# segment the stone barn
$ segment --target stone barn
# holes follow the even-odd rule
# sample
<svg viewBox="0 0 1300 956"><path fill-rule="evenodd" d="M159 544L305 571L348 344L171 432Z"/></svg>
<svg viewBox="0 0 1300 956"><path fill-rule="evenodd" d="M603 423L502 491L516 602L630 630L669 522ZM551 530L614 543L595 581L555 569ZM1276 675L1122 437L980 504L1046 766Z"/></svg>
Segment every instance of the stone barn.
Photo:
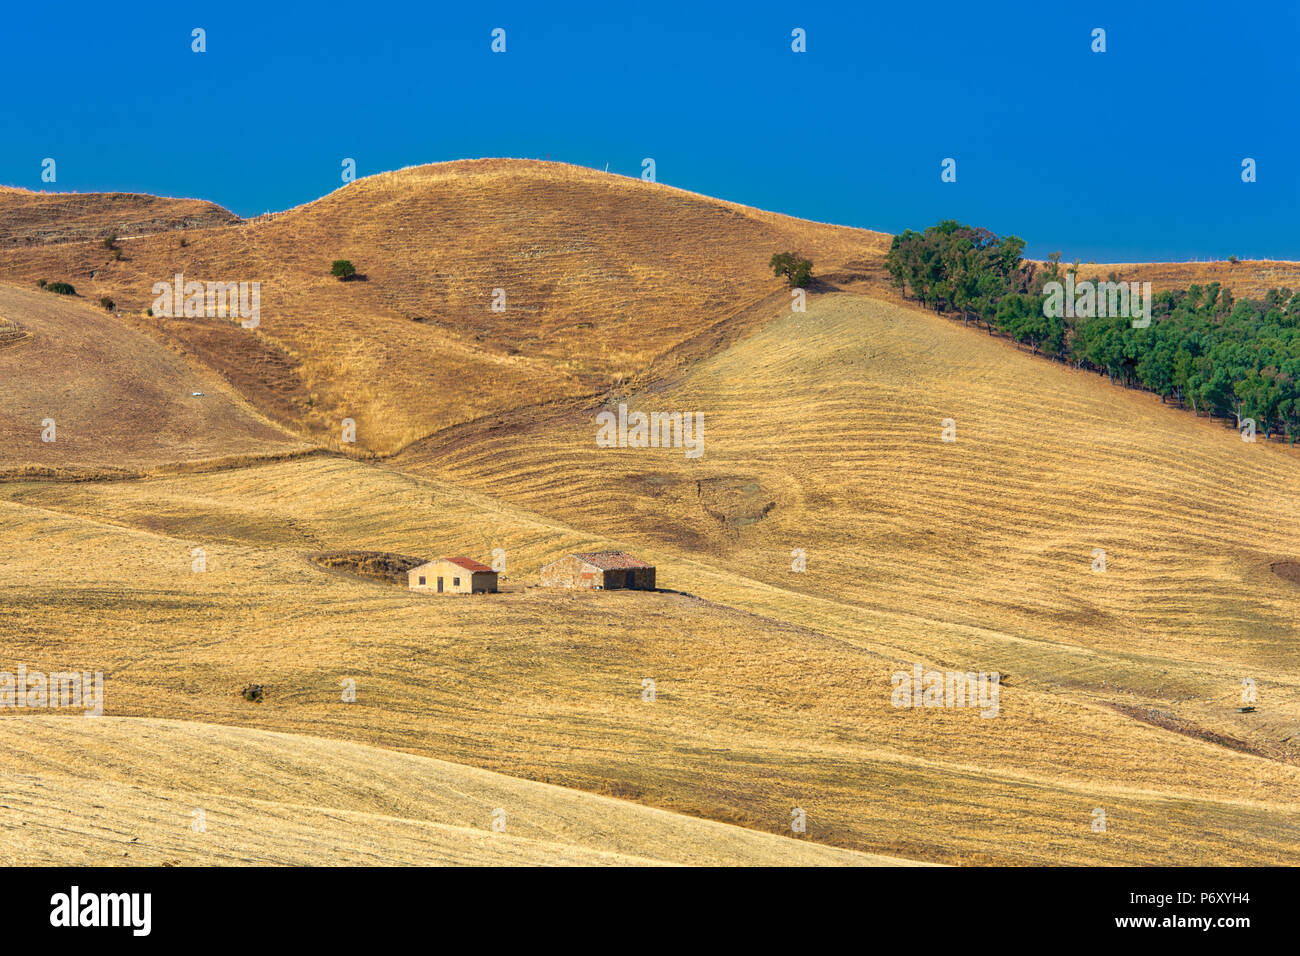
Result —
<svg viewBox="0 0 1300 956"><path fill-rule="evenodd" d="M408 585L411 590L456 594L479 593L494 593L498 591L498 573L485 565L465 557L452 557L433 560L412 568L408 573Z"/></svg>
<svg viewBox="0 0 1300 956"><path fill-rule="evenodd" d="M618 550L571 554L543 567L541 571L541 582L544 586L572 588L654 590L656 586L656 568L624 552Z"/></svg>

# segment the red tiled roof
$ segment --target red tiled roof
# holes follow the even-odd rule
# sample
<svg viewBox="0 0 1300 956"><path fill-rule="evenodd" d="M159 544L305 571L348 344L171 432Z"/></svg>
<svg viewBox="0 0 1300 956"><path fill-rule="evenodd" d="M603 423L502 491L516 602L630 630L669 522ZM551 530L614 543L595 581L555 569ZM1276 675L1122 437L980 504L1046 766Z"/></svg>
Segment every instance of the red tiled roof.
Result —
<svg viewBox="0 0 1300 956"><path fill-rule="evenodd" d="M440 560L455 564L471 572L476 573L490 572L495 573L492 568L481 563L465 557L447 557Z"/></svg>
<svg viewBox="0 0 1300 956"><path fill-rule="evenodd" d="M602 570L616 570L653 569L652 565L647 564L624 552L618 551L600 551L602 552L575 553L575 557Z"/></svg>

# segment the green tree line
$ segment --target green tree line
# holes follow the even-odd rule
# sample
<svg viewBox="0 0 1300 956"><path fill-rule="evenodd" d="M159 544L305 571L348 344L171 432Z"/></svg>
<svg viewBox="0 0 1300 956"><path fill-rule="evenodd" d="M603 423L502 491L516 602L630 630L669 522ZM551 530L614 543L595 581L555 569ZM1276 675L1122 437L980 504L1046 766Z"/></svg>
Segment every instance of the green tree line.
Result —
<svg viewBox="0 0 1300 956"><path fill-rule="evenodd" d="M1112 382L1145 389L1196 413L1255 422L1258 434L1281 436L1293 444L1300 436L1300 291L1272 289L1261 299L1237 299L1217 282L1161 292L1152 297L1149 326L1136 328L1129 316L1101 315L1068 316L1047 308L1046 284L1080 277L1078 264L1061 268L1059 254L1053 254L1044 268L1023 259L1024 241L1014 236L1000 238L988 230L946 220L919 233L910 229L894 237L886 263L893 284L903 295L939 312L960 314L964 324L974 321L1030 347L1033 352L1108 376Z"/></svg>

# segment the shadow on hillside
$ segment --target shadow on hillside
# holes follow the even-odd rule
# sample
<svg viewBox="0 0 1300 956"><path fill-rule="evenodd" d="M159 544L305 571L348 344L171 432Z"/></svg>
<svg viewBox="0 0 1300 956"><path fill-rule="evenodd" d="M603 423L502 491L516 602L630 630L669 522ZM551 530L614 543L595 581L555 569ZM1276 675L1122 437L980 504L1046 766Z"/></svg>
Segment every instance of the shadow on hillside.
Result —
<svg viewBox="0 0 1300 956"><path fill-rule="evenodd" d="M842 270L815 277L808 288L810 292L819 293L853 291L850 287L878 283L880 277L864 271L846 270Z"/></svg>

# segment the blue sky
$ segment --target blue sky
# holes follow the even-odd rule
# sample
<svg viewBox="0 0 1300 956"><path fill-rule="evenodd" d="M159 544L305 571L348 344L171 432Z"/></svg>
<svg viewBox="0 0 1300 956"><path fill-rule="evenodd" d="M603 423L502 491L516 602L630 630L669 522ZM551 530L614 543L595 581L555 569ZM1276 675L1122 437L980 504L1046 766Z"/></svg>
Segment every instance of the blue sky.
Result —
<svg viewBox="0 0 1300 956"><path fill-rule="evenodd" d="M235 3L25 3L8 6L0 34L0 57L10 95L0 100L0 183L36 189L137 191L208 198L244 215L295 206L339 187L341 159L355 157L359 176L424 162L487 156L545 157L639 176L643 157L655 158L659 182L806 218L897 232L951 217L1026 238L1029 253L1099 261L1245 257L1300 259L1300 3L1009 2L540 4L326 3L290 7ZM57 160L57 184L40 182L43 158ZM940 182L940 162L957 159L957 183ZM1090 52L1091 31L1107 30L1107 53ZM494 27L506 29L506 54L489 50ZM1257 183L1240 181L1245 156L1257 160ZM190 51L194 27L206 29L207 53ZM791 52L791 30L807 32L807 53Z"/></svg>

